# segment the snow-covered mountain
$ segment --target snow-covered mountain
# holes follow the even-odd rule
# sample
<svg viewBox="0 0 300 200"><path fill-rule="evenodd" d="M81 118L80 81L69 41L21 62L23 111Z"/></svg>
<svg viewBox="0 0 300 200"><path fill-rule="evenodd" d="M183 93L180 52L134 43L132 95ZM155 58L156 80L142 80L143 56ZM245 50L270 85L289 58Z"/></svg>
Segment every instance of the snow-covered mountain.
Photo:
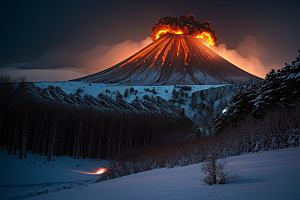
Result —
<svg viewBox="0 0 300 200"><path fill-rule="evenodd" d="M252 74L250 74L227 61L206 45L200 39L192 37L188 35L173 35L169 34L155 41L137 53L120 63L112 67L98 73L73 80L78 81L96 83L100 83L124 85L175 85L173 84L197 85L218 84L236 82L244 82L250 79L260 79Z"/></svg>
<svg viewBox="0 0 300 200"><path fill-rule="evenodd" d="M132 91L129 91L130 87L127 87L128 96L124 97L124 93L121 94L119 88L99 86L100 85L82 84L76 84L72 86L72 82L59 82L57 83L40 83L36 85L32 83L26 84L26 90L38 98L54 102L58 102L75 106L88 106L94 109L104 112L130 114L164 116L172 117L175 120L185 117L180 108L169 102L157 95L155 97L151 96L152 92L147 94L143 89L140 93L132 87ZM85 93L84 90L90 90ZM94 90L98 92L90 92ZM127 98L131 95L131 99Z"/></svg>
<svg viewBox="0 0 300 200"><path fill-rule="evenodd" d="M28 89L37 97L55 102L59 102L77 106L89 106L102 111L126 113L144 114L165 115L173 118L178 119L184 116L193 121L196 126L204 128L207 133L211 132L213 119L207 127L203 125L203 121L210 120L221 114L222 110L226 107L229 102L231 95L235 93L236 87L233 85L194 85L186 86L182 85L144 86L120 86L97 83L89 83L68 81L66 82L40 82L28 84Z"/></svg>

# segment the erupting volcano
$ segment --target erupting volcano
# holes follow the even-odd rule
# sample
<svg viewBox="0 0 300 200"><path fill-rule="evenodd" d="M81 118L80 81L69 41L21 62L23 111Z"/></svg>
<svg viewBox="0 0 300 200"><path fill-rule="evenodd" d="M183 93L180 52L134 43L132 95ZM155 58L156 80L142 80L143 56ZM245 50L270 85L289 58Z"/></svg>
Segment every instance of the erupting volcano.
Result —
<svg viewBox="0 0 300 200"><path fill-rule="evenodd" d="M195 84L216 84L232 82L242 82L251 79L257 79L259 78L244 71L227 61L210 48L217 42L217 37L215 32L211 27L211 23L207 21L202 23L195 20L195 15L187 15L189 16L173 17L169 16L161 19L152 27L151 32L152 43L132 56L120 63L112 67L98 73L74 80L77 81L104 83L126 85L165 85L184 84L188 85Z"/></svg>

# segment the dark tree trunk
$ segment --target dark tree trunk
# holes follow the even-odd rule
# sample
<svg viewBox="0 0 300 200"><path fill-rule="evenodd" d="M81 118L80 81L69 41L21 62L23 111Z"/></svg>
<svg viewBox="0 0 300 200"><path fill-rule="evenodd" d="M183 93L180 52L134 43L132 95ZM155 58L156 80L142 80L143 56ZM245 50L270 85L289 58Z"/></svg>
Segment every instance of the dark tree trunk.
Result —
<svg viewBox="0 0 300 200"><path fill-rule="evenodd" d="M21 148L20 150L19 159L23 159L21 158L25 157L26 153L27 143L28 136L27 131L28 133L27 126L27 114L25 117L25 120L22 132Z"/></svg>
<svg viewBox="0 0 300 200"><path fill-rule="evenodd" d="M55 118L54 126L52 134L52 138L50 138L50 143L51 141L50 147L48 149L47 161L50 161L51 160L51 156L53 155L54 146L57 132L57 119Z"/></svg>

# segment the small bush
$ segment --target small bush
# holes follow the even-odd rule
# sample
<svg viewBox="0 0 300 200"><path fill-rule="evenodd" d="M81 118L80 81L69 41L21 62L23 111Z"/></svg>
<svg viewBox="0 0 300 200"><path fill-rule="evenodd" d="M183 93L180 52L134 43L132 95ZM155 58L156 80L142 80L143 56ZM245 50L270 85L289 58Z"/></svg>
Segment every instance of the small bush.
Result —
<svg viewBox="0 0 300 200"><path fill-rule="evenodd" d="M124 98L128 98L129 96L129 92L127 88L124 93Z"/></svg>
<svg viewBox="0 0 300 200"><path fill-rule="evenodd" d="M150 100L150 97L146 94L142 97L145 99Z"/></svg>
<svg viewBox="0 0 300 200"><path fill-rule="evenodd" d="M76 91L76 94L79 94L83 92L84 90L80 88L79 87Z"/></svg>
<svg viewBox="0 0 300 200"><path fill-rule="evenodd" d="M184 86L181 88L185 91L191 91L192 88L189 86Z"/></svg>
<svg viewBox="0 0 300 200"><path fill-rule="evenodd" d="M135 91L133 87L132 86L129 90L130 94L134 93Z"/></svg>
<svg viewBox="0 0 300 200"><path fill-rule="evenodd" d="M207 161L202 164L200 168L207 176L204 177L203 182L208 185L219 184L224 184L231 180L239 178L242 178L242 174L238 171L230 170L229 172L225 171L228 165L225 161L226 160L221 160L219 161L216 156L213 155L208 158Z"/></svg>

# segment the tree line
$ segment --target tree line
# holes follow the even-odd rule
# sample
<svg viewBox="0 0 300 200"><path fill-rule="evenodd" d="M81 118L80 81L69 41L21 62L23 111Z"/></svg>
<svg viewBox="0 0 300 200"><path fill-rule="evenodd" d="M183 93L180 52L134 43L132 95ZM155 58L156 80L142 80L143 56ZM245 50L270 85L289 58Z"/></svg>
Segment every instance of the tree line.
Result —
<svg viewBox="0 0 300 200"><path fill-rule="evenodd" d="M125 113L111 112L103 109L96 109L90 106L80 106L39 98L27 91L26 82L22 81L16 84L11 78L1 75L0 80L0 142L1 148L5 147L9 154L18 155L20 159L26 156L27 151L38 154L47 156L47 160L51 160L51 156L69 155L75 158L96 158L103 159L128 157L134 154L142 154L147 152L151 148L159 148L173 141L182 137L182 134L192 127L192 122L183 117L181 121L174 121L172 117L164 115L156 116L151 114Z"/></svg>

